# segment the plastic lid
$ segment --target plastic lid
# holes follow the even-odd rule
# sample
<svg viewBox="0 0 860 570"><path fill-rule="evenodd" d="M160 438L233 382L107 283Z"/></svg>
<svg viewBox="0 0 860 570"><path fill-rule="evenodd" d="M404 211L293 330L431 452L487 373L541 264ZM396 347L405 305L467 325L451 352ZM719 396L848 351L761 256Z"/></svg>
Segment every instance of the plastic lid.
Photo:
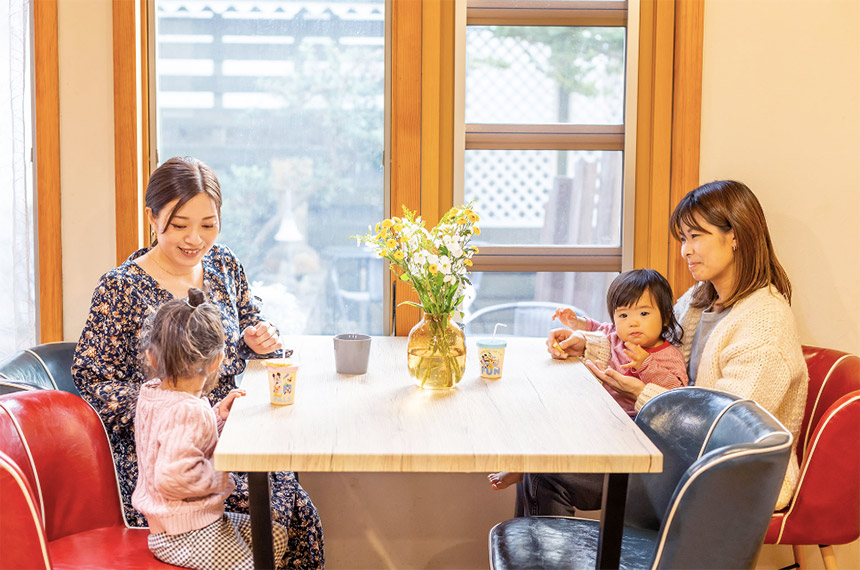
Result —
<svg viewBox="0 0 860 570"><path fill-rule="evenodd" d="M487 339L481 339L477 341L477 346L481 348L505 348L507 344L506 340L495 338L489 338Z"/></svg>

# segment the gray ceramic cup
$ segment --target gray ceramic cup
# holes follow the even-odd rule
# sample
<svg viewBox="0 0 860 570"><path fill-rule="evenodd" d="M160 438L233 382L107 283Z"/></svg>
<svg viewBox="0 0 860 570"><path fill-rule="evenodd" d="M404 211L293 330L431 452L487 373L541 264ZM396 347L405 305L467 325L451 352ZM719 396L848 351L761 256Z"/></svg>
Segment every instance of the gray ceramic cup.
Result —
<svg viewBox="0 0 860 570"><path fill-rule="evenodd" d="M346 333L348 334L339 334L333 337L335 356L336 371L341 374L363 374L367 371L371 342L371 336L360 334Z"/></svg>

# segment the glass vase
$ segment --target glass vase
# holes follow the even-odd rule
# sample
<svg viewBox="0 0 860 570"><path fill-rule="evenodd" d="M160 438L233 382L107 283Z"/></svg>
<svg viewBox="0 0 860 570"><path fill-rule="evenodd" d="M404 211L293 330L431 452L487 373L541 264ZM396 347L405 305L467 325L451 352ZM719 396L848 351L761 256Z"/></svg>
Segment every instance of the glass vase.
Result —
<svg viewBox="0 0 860 570"><path fill-rule="evenodd" d="M451 320L451 315L447 313L441 314L424 313L422 319L410 331L408 339L408 366L410 374L418 386L425 389L452 389L461 379L465 370L466 351L464 334L460 327Z"/></svg>

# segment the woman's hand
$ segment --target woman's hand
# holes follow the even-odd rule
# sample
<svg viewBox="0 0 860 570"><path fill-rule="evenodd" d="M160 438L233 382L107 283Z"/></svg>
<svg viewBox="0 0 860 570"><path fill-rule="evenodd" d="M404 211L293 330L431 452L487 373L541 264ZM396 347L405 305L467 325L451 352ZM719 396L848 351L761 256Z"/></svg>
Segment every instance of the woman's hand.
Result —
<svg viewBox="0 0 860 570"><path fill-rule="evenodd" d="M232 408L234 400L238 397L245 396L246 392L240 389L233 389L228 393L226 397L215 406L216 411L222 420L226 420Z"/></svg>
<svg viewBox="0 0 860 570"><path fill-rule="evenodd" d="M586 360L585 364L598 379L630 401L636 401L644 388L645 383L634 377L623 375L613 369L605 368L590 360Z"/></svg>
<svg viewBox="0 0 860 570"><path fill-rule="evenodd" d="M243 336L246 344L255 354L267 354L279 349L283 348L276 328L269 322L263 321L256 325L247 327L243 332Z"/></svg>
<svg viewBox="0 0 860 570"><path fill-rule="evenodd" d="M572 356L581 356L585 350L585 340L582 336L576 335L570 330L565 328L551 330L546 341L547 349L552 358L564 360Z"/></svg>

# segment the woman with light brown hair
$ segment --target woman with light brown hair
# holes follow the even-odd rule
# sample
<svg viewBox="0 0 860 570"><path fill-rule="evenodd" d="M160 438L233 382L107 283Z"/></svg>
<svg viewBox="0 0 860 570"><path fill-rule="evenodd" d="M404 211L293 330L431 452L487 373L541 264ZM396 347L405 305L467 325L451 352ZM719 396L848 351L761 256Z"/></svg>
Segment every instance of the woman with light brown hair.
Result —
<svg viewBox="0 0 860 570"><path fill-rule="evenodd" d="M681 253L697 283L676 302L674 312L684 332L680 348L687 362L690 385L714 388L756 401L774 415L794 436L796 444L806 402L808 375L795 321L790 308L791 284L775 254L761 205L748 186L736 181L724 180L705 184L689 192L674 209L670 223L673 236L681 242ZM524 481L521 492L526 514L560 514L570 512L585 498L594 499L595 490L577 492L570 480L563 484L551 479L556 475L540 476L536 480ZM597 377L634 404L637 411L649 400L666 389L606 368L605 363L585 362ZM796 454L792 451L786 477L775 508L785 508L792 496L800 474ZM564 359L575 354L553 345L564 342L571 333L569 329L555 329L548 334L547 347L553 358Z"/></svg>

